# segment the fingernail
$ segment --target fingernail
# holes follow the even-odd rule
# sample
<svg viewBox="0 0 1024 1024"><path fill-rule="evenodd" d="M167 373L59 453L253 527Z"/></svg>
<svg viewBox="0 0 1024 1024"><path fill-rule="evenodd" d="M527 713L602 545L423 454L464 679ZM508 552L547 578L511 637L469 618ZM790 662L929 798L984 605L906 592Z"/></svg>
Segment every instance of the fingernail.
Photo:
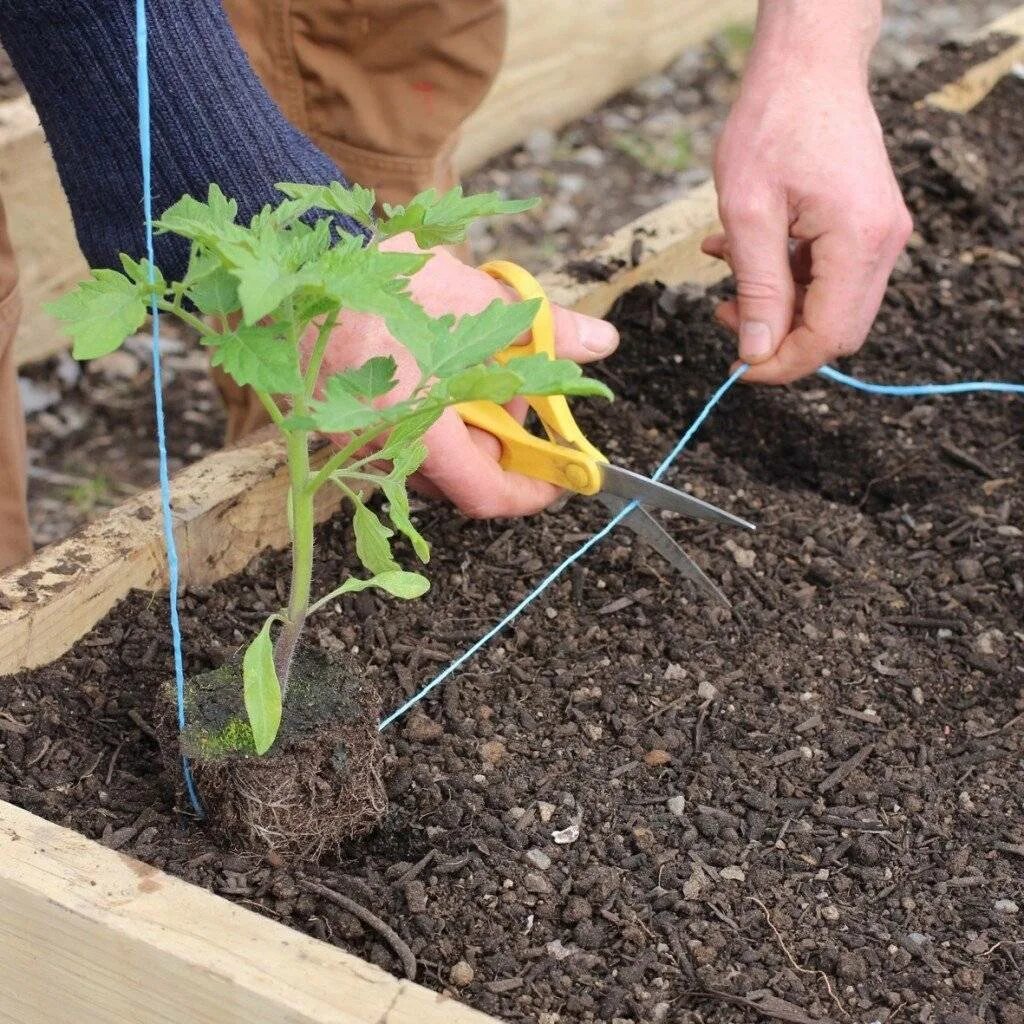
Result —
<svg viewBox="0 0 1024 1024"><path fill-rule="evenodd" d="M762 361L770 355L772 350L772 337L771 330L768 324L762 321L745 321L741 324L739 336L739 352L741 359L750 362Z"/></svg>
<svg viewBox="0 0 1024 1024"><path fill-rule="evenodd" d="M614 326L604 321L589 317L580 318L578 336L581 345L590 352L596 355L605 355L614 349L617 335Z"/></svg>

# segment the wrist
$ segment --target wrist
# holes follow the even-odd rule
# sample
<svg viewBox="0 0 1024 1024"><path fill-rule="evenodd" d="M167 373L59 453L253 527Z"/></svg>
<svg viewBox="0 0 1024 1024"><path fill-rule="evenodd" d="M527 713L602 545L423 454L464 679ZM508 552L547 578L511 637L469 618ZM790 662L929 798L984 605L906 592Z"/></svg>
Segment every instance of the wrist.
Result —
<svg viewBox="0 0 1024 1024"><path fill-rule="evenodd" d="M772 78L784 76L804 82L859 83L866 85L870 56L879 34L881 22L881 0L760 0L754 41L745 78Z"/></svg>

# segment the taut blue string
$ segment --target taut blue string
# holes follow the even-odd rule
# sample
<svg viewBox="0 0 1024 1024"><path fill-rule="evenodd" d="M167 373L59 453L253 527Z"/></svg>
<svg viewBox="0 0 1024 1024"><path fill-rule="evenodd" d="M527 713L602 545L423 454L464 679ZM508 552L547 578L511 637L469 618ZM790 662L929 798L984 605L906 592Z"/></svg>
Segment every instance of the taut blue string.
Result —
<svg viewBox="0 0 1024 1024"><path fill-rule="evenodd" d="M159 309L155 292L151 307L153 383L159 459L159 476L164 536L167 555L170 621L175 672L177 711L179 732L185 729L185 708L183 652L178 607L179 565L174 533L164 415ZM138 114L146 245L148 260L148 280L151 285L155 283L155 251L153 234L151 110L148 67L148 29L146 0L136 0ZM182 754L182 771L189 798L198 818L205 816L197 793L188 758Z"/></svg>
<svg viewBox="0 0 1024 1024"><path fill-rule="evenodd" d="M826 365L818 371L824 377L836 383L871 394L901 397L921 397L958 394L974 392L997 392L1019 394L1024 394L1024 384L1019 384L1000 382L967 382L943 384L901 385L888 385L866 382L840 372Z"/></svg>
<svg viewBox="0 0 1024 1024"><path fill-rule="evenodd" d="M453 674L511 623L569 568L606 537L639 504L635 500L621 510L597 533L562 561L502 619L477 641L404 703L381 721L378 728L381 732L418 704L433 690ZM947 384L887 385L862 381L825 365L817 372L832 382L871 394L902 397L920 397L977 392L996 392L1024 394L1024 384L997 382L968 382ZM742 363L714 393L687 430L651 476L658 481L679 456L719 402L750 367Z"/></svg>

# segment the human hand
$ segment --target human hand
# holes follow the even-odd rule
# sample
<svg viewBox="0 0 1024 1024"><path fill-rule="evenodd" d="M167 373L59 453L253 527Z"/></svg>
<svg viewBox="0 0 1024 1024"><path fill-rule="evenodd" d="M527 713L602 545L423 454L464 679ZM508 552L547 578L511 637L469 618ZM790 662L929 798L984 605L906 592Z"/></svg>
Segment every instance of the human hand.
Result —
<svg viewBox="0 0 1024 1024"><path fill-rule="evenodd" d="M737 298L720 304L715 316L739 336L739 359L752 364L745 381L783 385L812 372L834 358L854 352L863 344L882 300L889 275L911 231L911 221L886 153L881 128L868 95L866 65L874 26L864 20L865 5L840 25L822 16L824 7L845 8L845 0L816 5L815 23L803 23L800 2L763 7L757 39L739 97L730 114L716 151L715 173L724 232L705 239L702 250L727 262L735 275Z"/></svg>
<svg viewBox="0 0 1024 1024"><path fill-rule="evenodd" d="M555 502L562 492L552 485L503 470L499 464L501 445L492 435L465 425L454 410L448 409L424 437L429 456L409 483L421 494L449 499L463 514L475 519L531 514ZM441 247L410 281L411 296L433 317L449 313L459 316L479 312L496 299L518 301L514 292L484 272L465 265ZM320 377L359 365L374 356L390 355L396 360L398 386L388 396L389 403L409 396L419 379L419 371L410 354L389 333L381 317L345 311L327 347ZM554 306L557 356L585 364L612 354L618 345L617 331L607 322ZM381 249L420 251L408 233L381 243ZM520 414L525 410L518 399Z"/></svg>

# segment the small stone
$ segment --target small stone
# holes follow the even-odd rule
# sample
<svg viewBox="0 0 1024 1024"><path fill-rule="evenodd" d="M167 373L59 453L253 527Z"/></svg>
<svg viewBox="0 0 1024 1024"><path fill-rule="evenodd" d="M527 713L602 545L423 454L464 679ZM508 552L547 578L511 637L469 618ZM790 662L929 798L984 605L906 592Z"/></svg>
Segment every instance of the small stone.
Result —
<svg viewBox="0 0 1024 1024"><path fill-rule="evenodd" d="M547 232L554 233L567 229L575 225L579 219L579 213L570 203L562 201L556 201L549 204L544 219L544 227Z"/></svg>
<svg viewBox="0 0 1024 1024"><path fill-rule="evenodd" d="M568 845L577 841L580 836L580 826L576 822L563 829L552 832L552 838L555 843L559 845Z"/></svg>
<svg viewBox="0 0 1024 1024"><path fill-rule="evenodd" d="M545 876L537 872L530 872L525 875L523 883L527 891L534 894L546 894L551 892L551 885Z"/></svg>
<svg viewBox="0 0 1024 1024"><path fill-rule="evenodd" d="M550 823L556 809L556 805L543 801L538 801L537 805L538 813L542 823Z"/></svg>
<svg viewBox="0 0 1024 1024"><path fill-rule="evenodd" d="M505 745L499 740L491 740L481 745L480 750L481 758L488 764L495 766L499 765L504 759L507 752Z"/></svg>
<svg viewBox="0 0 1024 1024"><path fill-rule="evenodd" d="M656 74L640 81L633 87L633 91L646 100L653 101L664 99L672 95L676 89L676 83L668 76L664 74Z"/></svg>
<svg viewBox="0 0 1024 1024"><path fill-rule="evenodd" d="M665 681L670 682L681 681L687 679L687 670L678 664L674 663L670 663L665 670L663 677Z"/></svg>
<svg viewBox="0 0 1024 1024"><path fill-rule="evenodd" d="M836 922L840 919L840 912L838 908L832 905L826 905L822 910L822 915L827 921Z"/></svg>
<svg viewBox="0 0 1024 1024"><path fill-rule="evenodd" d="M689 900L696 900L704 888L704 877L702 872L698 868L694 867L690 877L683 885L683 893L685 898Z"/></svg>
<svg viewBox="0 0 1024 1024"><path fill-rule="evenodd" d="M914 703L920 706L923 706L925 699L923 689L919 686L914 686L911 691L911 695Z"/></svg>
<svg viewBox="0 0 1024 1024"><path fill-rule="evenodd" d="M524 140L524 147L536 163L541 164L549 163L553 157L557 142L555 134L549 129L541 127L534 130Z"/></svg>
<svg viewBox="0 0 1024 1024"><path fill-rule="evenodd" d="M662 749L653 749L643 756L645 763L650 767L656 767L665 765L671 761L671 755L666 751Z"/></svg>
<svg viewBox="0 0 1024 1024"><path fill-rule="evenodd" d="M573 160L578 163L593 170L604 166L607 161L607 157L604 151L596 146L590 145L586 145L575 151L573 155Z"/></svg>
<svg viewBox="0 0 1024 1024"><path fill-rule="evenodd" d="M719 695L719 691L714 685L707 681L703 681L698 685L697 694L699 699L703 701L714 701Z"/></svg>
<svg viewBox="0 0 1024 1024"><path fill-rule="evenodd" d="M449 977L450 983L457 988L463 988L471 984L474 979L475 974L473 969L468 962L464 960L459 960L451 969Z"/></svg>
<svg viewBox="0 0 1024 1024"><path fill-rule="evenodd" d="M406 738L412 742L427 743L435 742L444 734L443 726L425 715L413 713L408 720L404 730Z"/></svg>
<svg viewBox="0 0 1024 1024"><path fill-rule="evenodd" d="M731 553L735 563L742 568L749 569L753 567L756 561L756 554L753 550L742 548L733 540L727 539L725 542L726 549Z"/></svg>
<svg viewBox="0 0 1024 1024"><path fill-rule="evenodd" d="M1016 915L1019 911L1019 907L1017 903L1009 899L1004 898L995 901L994 908L997 912L1010 915Z"/></svg>
<svg viewBox="0 0 1024 1024"><path fill-rule="evenodd" d="M911 953L918 955L922 955L930 944L931 940L929 936L919 932L910 932L903 938L903 946Z"/></svg>
<svg viewBox="0 0 1024 1024"><path fill-rule="evenodd" d="M564 960L571 956L578 951L575 947L569 946L565 946L560 939L556 939L547 943L546 948L547 953L558 961Z"/></svg>
<svg viewBox="0 0 1024 1024"><path fill-rule="evenodd" d="M543 851L536 848L528 850L525 856L527 861L532 865L542 871L549 869L552 863L551 858Z"/></svg>
<svg viewBox="0 0 1024 1024"><path fill-rule="evenodd" d="M719 873L722 878L731 881L744 882L746 877L744 872L738 865L731 865L721 869Z"/></svg>
<svg viewBox="0 0 1024 1024"><path fill-rule="evenodd" d="M678 795L670 798L667 802L667 807L670 813L676 817L681 817L685 814L686 801L684 796Z"/></svg>

